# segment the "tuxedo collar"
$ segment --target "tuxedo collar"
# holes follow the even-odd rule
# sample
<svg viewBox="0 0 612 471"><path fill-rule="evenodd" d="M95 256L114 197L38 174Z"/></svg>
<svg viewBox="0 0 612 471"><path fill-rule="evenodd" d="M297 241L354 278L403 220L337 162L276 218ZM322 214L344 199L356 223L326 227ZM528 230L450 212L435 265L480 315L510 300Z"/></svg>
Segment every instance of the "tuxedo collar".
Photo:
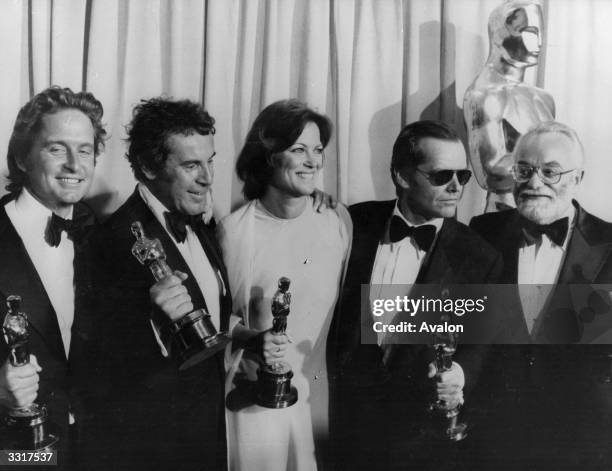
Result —
<svg viewBox="0 0 612 471"><path fill-rule="evenodd" d="M407 216L402 213L399 206L399 199L395 201L395 205L393 211L389 220L394 216L400 217L408 226L413 227L417 227L423 225L433 225L436 229L436 233L440 230L444 222L444 218L434 218L429 220L422 223L416 224L413 222L416 218L409 208L407 208L408 212Z"/></svg>

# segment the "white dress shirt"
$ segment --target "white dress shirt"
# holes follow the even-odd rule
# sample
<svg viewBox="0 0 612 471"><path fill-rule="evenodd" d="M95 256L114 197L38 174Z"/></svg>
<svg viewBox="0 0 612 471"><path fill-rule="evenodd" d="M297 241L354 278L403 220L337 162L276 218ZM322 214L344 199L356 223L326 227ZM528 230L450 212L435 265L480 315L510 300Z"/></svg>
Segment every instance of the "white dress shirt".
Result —
<svg viewBox="0 0 612 471"><path fill-rule="evenodd" d="M52 211L39 202L25 187L18 197L5 205L6 212L22 242L37 272L57 317L66 357L68 357L71 339L71 330L74 318L74 270L73 266L74 254L74 247L66 232L62 230L60 244L56 248L48 244L45 239L45 232L52 215ZM72 219L72 209L70 214L66 219Z"/></svg>
<svg viewBox="0 0 612 471"><path fill-rule="evenodd" d="M375 299L392 298L398 295L402 296L410 293L396 291L398 288L389 285L412 285L416 280L420 269L427 255L416 243L413 238L407 237L394 243L389 240L389 221L383 239L379 243L373 267L370 283L372 287L370 294L371 301ZM421 224L415 224L410 221L415 219L411 213L406 217L402 214L397 201L391 217L398 216L409 226L417 227L423 225L433 225L436 229L436 237L443 223L443 218L436 218ZM376 320L386 323L391 321L396 313L392 312L387 312ZM378 333L378 344L382 343L385 333Z"/></svg>
<svg viewBox="0 0 612 471"><path fill-rule="evenodd" d="M144 184L138 184L138 189L140 196L170 237L191 271L202 293L213 324L218 330L220 325L220 294L225 292L222 279L221 274L215 272L197 236L190 226L186 227L186 237L185 241L179 243L168 229L164 215L168 210L151 192ZM203 306L194 306L196 309Z"/></svg>
<svg viewBox="0 0 612 471"><path fill-rule="evenodd" d="M557 282L574 225L575 209L572 204L567 212L563 217L569 217L569 228L568 233L562 246L555 244L546 234L542 235L541 240L531 240L530 236L526 234L526 239L519 248L518 261L518 275L519 291L525 319L528 329L532 337L536 336L541 320L541 316L549 302L552 290Z"/></svg>

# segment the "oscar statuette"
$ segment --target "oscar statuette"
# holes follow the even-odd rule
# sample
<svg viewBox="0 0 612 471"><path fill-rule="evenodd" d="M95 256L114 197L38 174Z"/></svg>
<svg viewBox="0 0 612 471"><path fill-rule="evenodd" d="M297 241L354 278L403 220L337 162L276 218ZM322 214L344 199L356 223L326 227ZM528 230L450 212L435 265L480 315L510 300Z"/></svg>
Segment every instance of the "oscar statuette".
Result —
<svg viewBox="0 0 612 471"><path fill-rule="evenodd" d="M59 439L56 435L49 433L48 415L45 405L33 403L23 407L10 409L4 419L5 429L2 439L2 449L21 450L30 450L36 452L52 452L58 449ZM26 315L21 310L21 297L12 295L7 298L8 311L5 317L2 328L4 337L9 350L9 362L14 367L28 365L30 356L29 345L29 323Z"/></svg>
<svg viewBox="0 0 612 471"><path fill-rule="evenodd" d="M172 323L172 355L178 361L180 371L188 368L210 357L228 345L229 339L224 332L217 332L209 314L201 307L195 310ZM149 268L156 282L174 274L166 262L166 255L160 241L156 239L150 239L146 237L142 225L139 221L135 221L130 228L136 240L132 248L132 254L141 264Z"/></svg>
<svg viewBox="0 0 612 471"><path fill-rule="evenodd" d="M431 421L431 428L430 432L436 437L452 441L460 441L467 437L467 425L459 421L460 403L450 409L444 400L438 399L429 405L429 409ZM437 373L440 374L451 369L453 361L453 356L456 350L457 342L457 333L435 333L433 343ZM448 322L451 320L449 314L444 314L440 317L442 322Z"/></svg>
<svg viewBox="0 0 612 471"><path fill-rule="evenodd" d="M291 380L293 373L289 364L283 361L278 361L270 365L261 365L258 372L256 401L258 405L268 408L274 408L276 409L290 407L297 402L298 396L297 389L291 385ZM272 334L280 335L285 333L287 326L287 317L290 312L291 293L288 291L290 284L290 280L285 277L279 278L278 289L272 299L272 303L271 307L273 318Z"/></svg>

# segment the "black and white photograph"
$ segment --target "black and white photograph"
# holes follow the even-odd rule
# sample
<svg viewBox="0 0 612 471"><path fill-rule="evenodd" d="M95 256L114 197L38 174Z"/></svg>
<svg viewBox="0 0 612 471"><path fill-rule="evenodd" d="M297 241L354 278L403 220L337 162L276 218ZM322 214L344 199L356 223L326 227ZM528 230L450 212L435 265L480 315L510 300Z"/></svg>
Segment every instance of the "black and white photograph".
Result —
<svg viewBox="0 0 612 471"><path fill-rule="evenodd" d="M612 0L0 0L0 469L103 471L612 471L612 183L612 60Z"/></svg>

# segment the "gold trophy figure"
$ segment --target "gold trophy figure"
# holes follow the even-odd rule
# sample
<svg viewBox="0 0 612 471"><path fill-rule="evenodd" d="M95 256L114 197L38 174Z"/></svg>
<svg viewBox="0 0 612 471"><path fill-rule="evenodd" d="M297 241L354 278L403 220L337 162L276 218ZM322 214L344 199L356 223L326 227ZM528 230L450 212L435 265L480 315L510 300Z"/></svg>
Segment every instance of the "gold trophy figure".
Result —
<svg viewBox="0 0 612 471"><path fill-rule="evenodd" d="M486 212L498 211L516 206L512 195L513 177L511 169L514 162L512 153L519 137L536 124L554 119L555 115L554 99L550 93L525 81L527 69L538 65L543 42L544 24L543 9L540 0L505 0L491 12L488 23L490 49L487 61L465 93L463 107L468 134L469 156L476 179L480 186L487 191Z"/></svg>
<svg viewBox="0 0 612 471"><path fill-rule="evenodd" d="M210 357L225 347L230 339L222 332L217 332L209 314L201 307L195 310L172 323L172 354L178 361L180 370L188 368ZM166 255L160 241L156 239L148 239L144 233L142 225L139 221L135 221L130 228L136 239L132 249L132 254L141 264L149 268L155 280L159 281L173 274L172 270L166 262Z"/></svg>
<svg viewBox="0 0 612 471"><path fill-rule="evenodd" d="M257 391L256 400L258 405L268 408L284 408L289 407L297 402L298 396L297 389L291 385L291 380L293 373L289 364L283 361L278 361L270 365L261 365L258 371ZM280 335L285 333L287 326L287 318L290 312L291 294L288 290L290 285L290 280L285 277L279 278L278 289L272 299L271 307L273 318L272 334Z"/></svg>
<svg viewBox="0 0 612 471"><path fill-rule="evenodd" d="M38 452L51 452L57 450L59 441L57 436L48 432L47 413L46 406L33 403L27 406L9 410L4 420L6 427L6 435L3 439L2 447L6 449L19 450L30 450ZM7 298L8 311L5 317L2 328L5 341L9 349L9 362L14 367L28 365L30 356L29 345L29 324L26 314L20 311L21 297L12 295Z"/></svg>
<svg viewBox="0 0 612 471"><path fill-rule="evenodd" d="M460 441L467 437L467 425L458 421L460 410L460 404L450 409L444 400L438 399L430 404L429 408L432 419L432 431L434 435L453 441ZM457 334L451 333L436 333L434 336L433 346L435 354L435 363L438 375L451 369L453 361L453 356L456 350L457 342ZM441 317L441 322L446 322L450 321L450 316L444 313Z"/></svg>

